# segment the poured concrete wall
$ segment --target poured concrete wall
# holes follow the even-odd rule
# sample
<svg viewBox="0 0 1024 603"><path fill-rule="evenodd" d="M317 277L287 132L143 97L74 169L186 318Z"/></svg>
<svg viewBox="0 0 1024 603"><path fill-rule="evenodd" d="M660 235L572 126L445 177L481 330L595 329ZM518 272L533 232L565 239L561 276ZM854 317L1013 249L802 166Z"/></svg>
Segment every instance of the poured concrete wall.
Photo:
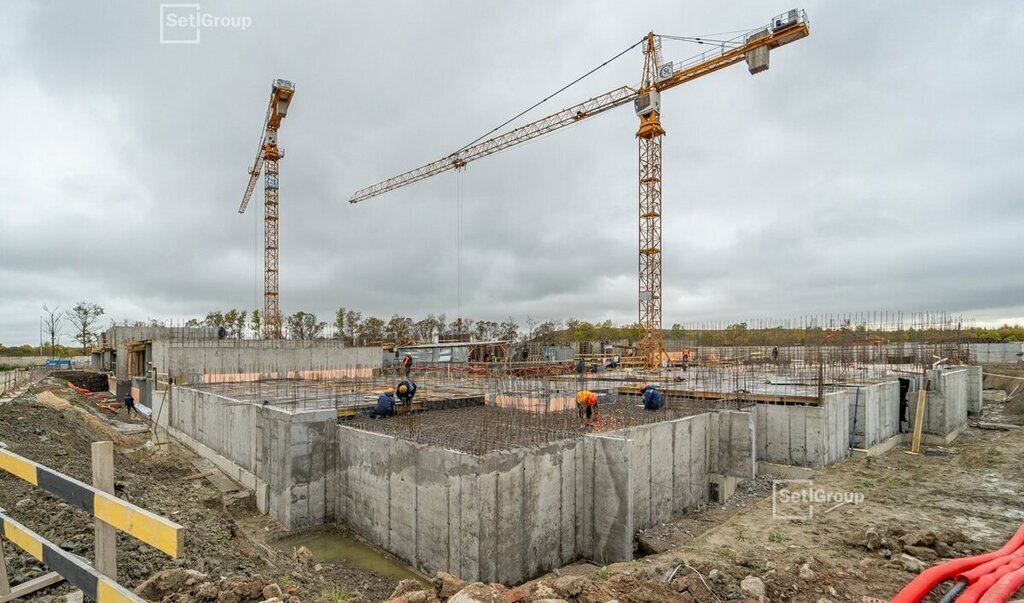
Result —
<svg viewBox="0 0 1024 603"><path fill-rule="evenodd" d="M748 413L723 411L568 440L534 448L474 456L338 425L338 475L334 514L367 539L392 552L428 574L443 569L464 579L518 583L582 557L605 563L631 559L635 531L668 520L708 500L708 478L713 472L747 479L753 475L753 417Z"/></svg>
<svg viewBox="0 0 1024 603"><path fill-rule="evenodd" d="M980 366L968 366L964 367L967 372L966 383L966 391L968 411L968 415L972 417L981 417L983 412L983 399L982 395L983 385L983 368Z"/></svg>
<svg viewBox="0 0 1024 603"><path fill-rule="evenodd" d="M227 340L153 340L151 362L162 377L170 375L177 380L185 379L189 382L224 382L247 381L270 378L332 378L370 376L383 365L383 350L378 347L344 347L337 341L305 340L251 341Z"/></svg>
<svg viewBox="0 0 1024 603"><path fill-rule="evenodd" d="M825 393L820 404L812 406L772 404L756 404L756 452L758 461L811 467L818 468L839 462L849 455L849 439L850 425L849 404L855 394L851 390Z"/></svg>
<svg viewBox="0 0 1024 603"><path fill-rule="evenodd" d="M427 573L443 570L466 579L514 583L576 559L581 506L574 504L582 489L583 440L566 441L534 449L497 453L479 457L338 425L338 474L334 513L359 534ZM610 459L618 442L595 447L602 465L595 470L594 449L590 452L591 475L602 475L607 471L629 473L623 467L627 457L617 463Z"/></svg>
<svg viewBox="0 0 1024 603"><path fill-rule="evenodd" d="M931 385L927 395L922 433L944 437L955 433L967 424L968 416L968 372L964 367L954 369L933 369L926 372ZM915 423L918 391L911 391L908 396L908 418L913 429Z"/></svg>
<svg viewBox="0 0 1024 603"><path fill-rule="evenodd" d="M335 415L333 410L291 413L271 407L247 404L216 394L183 387L174 387L167 391L155 392L153 396L153 420L177 439L211 461L232 478L255 492L258 508L290 530L317 525L333 519L337 452L334 435Z"/></svg>
<svg viewBox="0 0 1024 603"><path fill-rule="evenodd" d="M853 395L849 400L849 413L850 429L855 432L855 447L866 449L883 442L899 433L899 380L881 383L864 385L851 388Z"/></svg>
<svg viewBox="0 0 1024 603"><path fill-rule="evenodd" d="M969 344L971 356L971 360L980 364L1014 364L1021 361L1024 356L1024 343L1018 342L1001 342L999 343L981 343Z"/></svg>

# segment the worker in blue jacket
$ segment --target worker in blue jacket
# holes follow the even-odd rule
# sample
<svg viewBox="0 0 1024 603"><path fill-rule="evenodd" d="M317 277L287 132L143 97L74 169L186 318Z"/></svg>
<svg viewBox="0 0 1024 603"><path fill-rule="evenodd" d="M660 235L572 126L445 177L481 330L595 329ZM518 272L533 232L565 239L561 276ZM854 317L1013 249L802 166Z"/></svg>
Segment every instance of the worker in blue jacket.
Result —
<svg viewBox="0 0 1024 603"><path fill-rule="evenodd" d="M641 390L644 410L659 410L663 405L663 395L657 391L656 386L652 385L648 385L641 388Z"/></svg>
<svg viewBox="0 0 1024 603"><path fill-rule="evenodd" d="M398 385L396 389L398 401L405 405L405 412L411 411L411 405L417 389L416 384L410 380L403 380Z"/></svg>
<svg viewBox="0 0 1024 603"><path fill-rule="evenodd" d="M376 408L368 415L372 418L376 418L392 416L395 414L395 399L392 392L389 390L382 393L378 398Z"/></svg>

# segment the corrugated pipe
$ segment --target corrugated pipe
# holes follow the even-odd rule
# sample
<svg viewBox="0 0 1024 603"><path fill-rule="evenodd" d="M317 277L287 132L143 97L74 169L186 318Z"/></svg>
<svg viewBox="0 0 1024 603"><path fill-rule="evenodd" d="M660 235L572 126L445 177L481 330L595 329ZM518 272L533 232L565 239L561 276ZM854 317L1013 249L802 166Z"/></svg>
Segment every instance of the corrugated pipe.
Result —
<svg viewBox="0 0 1024 603"><path fill-rule="evenodd" d="M1004 603L1018 590L1024 585L1024 569L1017 569L1017 570L1007 574L1000 579L985 594L981 599L979 603Z"/></svg>
<svg viewBox="0 0 1024 603"><path fill-rule="evenodd" d="M987 594L1000 579L1024 566L1024 559L1019 558L1008 564L1002 566L979 578L957 599L957 603L977 603L983 600Z"/></svg>
<svg viewBox="0 0 1024 603"><path fill-rule="evenodd" d="M1012 538L998 550L986 554L965 558L953 560L928 568L920 574L905 587L892 599L891 603L918 603L938 584L983 563L1006 556L1020 548L1024 543L1024 525L1021 526Z"/></svg>

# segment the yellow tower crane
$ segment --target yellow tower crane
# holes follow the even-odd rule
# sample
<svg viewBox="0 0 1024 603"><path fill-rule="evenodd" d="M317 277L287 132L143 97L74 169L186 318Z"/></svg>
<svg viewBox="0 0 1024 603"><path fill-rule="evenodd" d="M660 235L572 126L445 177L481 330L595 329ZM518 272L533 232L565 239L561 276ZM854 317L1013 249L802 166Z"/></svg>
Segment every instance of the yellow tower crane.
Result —
<svg viewBox="0 0 1024 603"><path fill-rule="evenodd" d="M292 82L281 79L274 79L262 135L253 166L249 169L250 178L238 210L240 214L244 213L261 172L264 174L265 211L264 222L264 301L263 336L267 339L281 339L281 319L279 301L279 162L284 156L283 149L278 147L277 134L282 120L286 117L289 105L295 89Z"/></svg>
<svg viewBox="0 0 1024 603"><path fill-rule="evenodd" d="M638 86L623 86L533 122L469 145L443 158L355 192L349 199L350 203L357 203L449 170L464 168L468 163L566 127L632 101L640 122L636 135L639 145L639 322L643 334L637 352L647 366L659 366L664 357L662 322L662 138L665 133L660 120L662 92L745 60L751 75L769 69L769 51L808 36L809 24L804 10L793 9L772 19L770 23L727 41L686 38L682 40L715 45L714 49L679 63L661 61L661 36L650 33L635 45L642 45L645 56L642 80Z"/></svg>

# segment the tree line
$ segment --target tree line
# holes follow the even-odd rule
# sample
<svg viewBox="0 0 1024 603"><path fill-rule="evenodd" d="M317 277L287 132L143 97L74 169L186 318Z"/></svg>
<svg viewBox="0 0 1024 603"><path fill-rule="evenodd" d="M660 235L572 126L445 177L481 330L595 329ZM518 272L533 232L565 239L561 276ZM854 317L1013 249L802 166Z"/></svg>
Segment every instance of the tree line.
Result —
<svg viewBox="0 0 1024 603"><path fill-rule="evenodd" d="M336 339L350 345L400 344L416 342L470 340L486 341L533 342L564 345L589 341L637 343L642 335L640 324L616 325L611 321L591 322L575 319L538 321L528 315L522 325L512 317L500 321L459 318L449 321L445 313L429 314L419 320L394 313L388 320L340 306L335 312L331 323L320 319L314 312L298 311L282 318L283 336L293 339ZM741 321L719 329L686 329L677 323L663 332L666 339L707 346L752 345L834 345L912 342L936 343L951 342L1024 342L1024 325L1006 325L994 328L970 327L957 330L928 329L878 330L859 326L787 328L751 328ZM104 308L94 303L82 301L67 310L43 305L42 328L49 345L6 347L0 344L0 355L13 356L43 355L66 356L80 351L58 344L60 337L69 329L83 354L95 343ZM260 338L264 325L261 310L209 311L205 317L188 319L182 326L224 328L226 338ZM163 320L123 321L125 326L168 326Z"/></svg>

